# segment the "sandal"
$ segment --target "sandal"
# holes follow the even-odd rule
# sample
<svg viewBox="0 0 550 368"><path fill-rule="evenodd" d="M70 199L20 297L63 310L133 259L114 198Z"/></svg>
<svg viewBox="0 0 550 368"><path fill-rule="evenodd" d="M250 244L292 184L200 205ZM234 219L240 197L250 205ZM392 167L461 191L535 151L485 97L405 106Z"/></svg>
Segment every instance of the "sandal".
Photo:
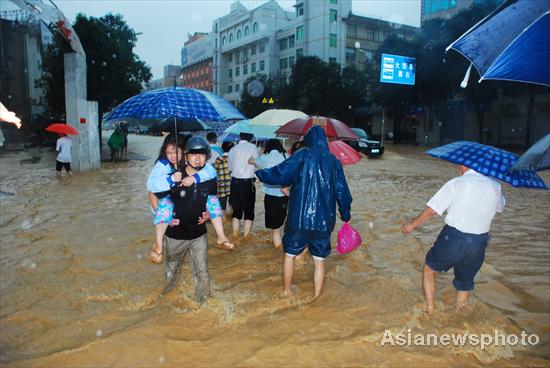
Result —
<svg viewBox="0 0 550 368"><path fill-rule="evenodd" d="M152 263L159 264L162 262L163 258L163 253L161 252L159 252L153 248L151 251L150 256L150 260Z"/></svg>
<svg viewBox="0 0 550 368"><path fill-rule="evenodd" d="M235 245L228 240L227 240L219 242L220 241L216 241L216 248L232 251L235 249Z"/></svg>

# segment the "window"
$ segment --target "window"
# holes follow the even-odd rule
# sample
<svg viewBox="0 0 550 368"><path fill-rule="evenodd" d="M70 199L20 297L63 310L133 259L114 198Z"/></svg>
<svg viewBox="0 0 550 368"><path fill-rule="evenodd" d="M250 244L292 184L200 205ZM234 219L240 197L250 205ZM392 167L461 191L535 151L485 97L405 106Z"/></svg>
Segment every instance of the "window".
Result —
<svg viewBox="0 0 550 368"><path fill-rule="evenodd" d="M259 48L259 52L261 53L265 52L265 44L260 44Z"/></svg>
<svg viewBox="0 0 550 368"><path fill-rule="evenodd" d="M366 50L364 51L365 57L365 62L368 62L366 63L373 61L374 57L374 51L370 50Z"/></svg>
<svg viewBox="0 0 550 368"><path fill-rule="evenodd" d="M303 57L303 49L301 48L299 49L297 49L296 52L296 58L299 59L301 57Z"/></svg>
<svg viewBox="0 0 550 368"><path fill-rule="evenodd" d="M222 46L225 45L227 40L225 36L222 38Z"/></svg>
<svg viewBox="0 0 550 368"><path fill-rule="evenodd" d="M367 29L366 34L367 41L368 40L373 40L374 38L374 31L371 29Z"/></svg>
<svg viewBox="0 0 550 368"><path fill-rule="evenodd" d="M331 57L329 59L329 63L336 63L337 62L336 59L337 58Z"/></svg>
<svg viewBox="0 0 550 368"><path fill-rule="evenodd" d="M236 77L240 76L240 68L241 67L237 66L235 68L235 75Z"/></svg>
<svg viewBox="0 0 550 368"><path fill-rule="evenodd" d="M302 16L304 13L304 4L302 3L298 4L296 4L296 17Z"/></svg>
<svg viewBox="0 0 550 368"><path fill-rule="evenodd" d="M336 0L330 0L330 3L332 4L336 4L339 2Z"/></svg>
<svg viewBox="0 0 550 368"><path fill-rule="evenodd" d="M337 22L337 10L333 9L330 9L329 21L332 23L333 22Z"/></svg>
<svg viewBox="0 0 550 368"><path fill-rule="evenodd" d="M302 26L298 26L296 29L296 40L299 41L303 41L304 37L304 29L303 24Z"/></svg>
<svg viewBox="0 0 550 368"><path fill-rule="evenodd" d="M230 69L232 68L228 69L228 76L229 80L231 80L233 75L232 73L232 69Z"/></svg>
<svg viewBox="0 0 550 368"><path fill-rule="evenodd" d="M295 58L294 56L290 56L288 59L289 67L293 67L295 63Z"/></svg>
<svg viewBox="0 0 550 368"><path fill-rule="evenodd" d="M256 71L256 63L254 62L252 63L251 64L251 73L255 73Z"/></svg>
<svg viewBox="0 0 550 368"><path fill-rule="evenodd" d="M295 45L295 37L296 36L292 35L288 37L288 41L289 45L288 46L289 48L293 48Z"/></svg>
<svg viewBox="0 0 550 368"><path fill-rule="evenodd" d="M240 84L237 83L235 86L235 92L238 92L240 89Z"/></svg>
<svg viewBox="0 0 550 368"><path fill-rule="evenodd" d="M260 71L264 71L265 69L265 62L264 60L260 60L259 63L259 69Z"/></svg>
<svg viewBox="0 0 550 368"><path fill-rule="evenodd" d="M284 38L279 41L279 47L281 51L286 50L288 47L288 38Z"/></svg>
<svg viewBox="0 0 550 368"><path fill-rule="evenodd" d="M280 60L280 67L279 67L281 70L289 68L288 67L288 60L287 58L283 58L281 59Z"/></svg>
<svg viewBox="0 0 550 368"><path fill-rule="evenodd" d="M244 36L248 36L250 32L249 33L249 28L247 25L244 30Z"/></svg>
<svg viewBox="0 0 550 368"><path fill-rule="evenodd" d="M355 64L356 60L356 52L355 48L346 48L346 63L347 65L351 64Z"/></svg>
<svg viewBox="0 0 550 368"><path fill-rule="evenodd" d="M357 25L348 25L347 28L347 36L351 38L356 38L357 36Z"/></svg>
<svg viewBox="0 0 550 368"><path fill-rule="evenodd" d="M258 31L258 25L256 21L253 25L252 32L255 33Z"/></svg>
<svg viewBox="0 0 550 368"><path fill-rule="evenodd" d="M329 42L329 46L332 47L337 47L337 35L332 33L330 35Z"/></svg>
<svg viewBox="0 0 550 368"><path fill-rule="evenodd" d="M242 54L243 58L246 58L248 55L248 50L247 48L243 48L242 50Z"/></svg>
<svg viewBox="0 0 550 368"><path fill-rule="evenodd" d="M231 84L227 86L227 93L232 93L233 91L233 87Z"/></svg>
<svg viewBox="0 0 550 368"><path fill-rule="evenodd" d="M230 43L233 42L233 33L230 33L229 37L229 41Z"/></svg>
<svg viewBox="0 0 550 368"><path fill-rule="evenodd" d="M228 58L228 62L232 62L233 56L232 58L233 54L232 53L228 53L228 57L226 58Z"/></svg>
<svg viewBox="0 0 550 368"><path fill-rule="evenodd" d="M251 56L256 54L256 47L254 46L253 45L250 49L250 54Z"/></svg>
<svg viewBox="0 0 550 368"><path fill-rule="evenodd" d="M238 30L236 34L236 38L237 40L241 38L241 30Z"/></svg>
<svg viewBox="0 0 550 368"><path fill-rule="evenodd" d="M244 64L243 67L243 75L247 75L248 73L248 64Z"/></svg>

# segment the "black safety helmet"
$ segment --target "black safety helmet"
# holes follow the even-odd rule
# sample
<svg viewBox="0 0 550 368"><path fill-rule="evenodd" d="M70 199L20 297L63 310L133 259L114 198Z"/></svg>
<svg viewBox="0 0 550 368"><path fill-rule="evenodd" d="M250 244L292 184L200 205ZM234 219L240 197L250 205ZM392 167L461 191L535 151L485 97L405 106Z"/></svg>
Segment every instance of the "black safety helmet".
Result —
<svg viewBox="0 0 550 368"><path fill-rule="evenodd" d="M210 145L207 140L203 137L198 136L194 136L189 138L186 143L184 149L184 153L187 154L193 153L206 154L207 161L210 157L211 150Z"/></svg>

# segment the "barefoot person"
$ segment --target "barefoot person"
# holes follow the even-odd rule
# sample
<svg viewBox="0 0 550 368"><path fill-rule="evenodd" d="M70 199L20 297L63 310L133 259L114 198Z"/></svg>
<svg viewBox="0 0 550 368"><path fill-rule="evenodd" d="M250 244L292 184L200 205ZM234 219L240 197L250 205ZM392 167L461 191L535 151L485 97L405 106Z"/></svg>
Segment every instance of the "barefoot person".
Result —
<svg viewBox="0 0 550 368"><path fill-rule="evenodd" d="M294 270L294 258L307 247L314 259L314 298L318 298L323 290L325 275L325 258L331 253L330 237L335 225L337 203L342 221L349 222L351 218L350 209L352 200L341 164L329 150L327 140L323 130L320 126L313 126L307 133L304 138L305 147L280 164L271 168L259 170L255 173L263 183L274 185L290 186L290 192L288 210L288 215L283 242L285 254L283 264L283 295L291 295L291 286Z"/></svg>
<svg viewBox="0 0 550 368"><path fill-rule="evenodd" d="M231 180L230 184L231 190L229 200L231 206L233 210L232 219L232 228L234 237L240 236L240 223L244 218L243 233L245 238L250 235L255 215L255 202L256 194L254 182L254 166L248 163L249 158L255 159L259 157L259 152L257 147L251 143L253 135L246 133L240 133L240 142L230 150L228 156L228 164L231 175Z"/></svg>
<svg viewBox="0 0 550 368"><path fill-rule="evenodd" d="M454 267L455 276L453 283L456 290L456 305L457 309L464 307L468 301L470 293L474 288L474 278L483 263L492 220L496 212L502 212L505 204L505 200L499 183L492 179L464 166L458 165L458 171L460 176L450 180L428 201L426 209L414 220L404 223L401 228L403 233L408 234L421 225L436 215L441 216L446 210L445 225L432 247L426 255L423 271L423 287L428 313L432 314L435 308L435 280L437 272L445 272Z"/></svg>

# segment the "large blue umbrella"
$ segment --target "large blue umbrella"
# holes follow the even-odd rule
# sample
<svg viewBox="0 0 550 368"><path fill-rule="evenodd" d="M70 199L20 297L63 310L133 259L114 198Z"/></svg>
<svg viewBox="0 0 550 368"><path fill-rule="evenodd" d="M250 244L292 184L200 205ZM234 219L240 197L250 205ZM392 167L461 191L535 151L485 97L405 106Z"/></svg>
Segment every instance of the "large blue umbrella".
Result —
<svg viewBox="0 0 550 368"><path fill-rule="evenodd" d="M173 118L190 121L194 119L199 119L205 122L222 122L232 120L240 120L245 118L234 106L219 96L209 92L190 88L174 87L148 91L132 97L123 102L107 115L105 121L118 120L131 117L141 119L152 119Z"/></svg>
<svg viewBox="0 0 550 368"><path fill-rule="evenodd" d="M426 153L434 157L442 159L450 162L468 167L482 174L502 181L515 187L519 187L541 189L549 189L540 177L533 171L528 170L516 171L510 171L511 168L518 159L517 155L507 151L490 146L475 142L467 141L458 141L428 150Z"/></svg>
<svg viewBox="0 0 550 368"><path fill-rule="evenodd" d="M453 49L465 56L478 71L482 80L503 80L523 82L545 85L550 85L550 0L508 0L503 3L492 13L475 25L458 39L448 46L446 50Z"/></svg>
<svg viewBox="0 0 550 368"><path fill-rule="evenodd" d="M550 169L550 134L548 134L542 138L530 147L524 154L520 156L517 162L513 165L512 170L516 171L521 170L526 170L541 171Z"/></svg>

